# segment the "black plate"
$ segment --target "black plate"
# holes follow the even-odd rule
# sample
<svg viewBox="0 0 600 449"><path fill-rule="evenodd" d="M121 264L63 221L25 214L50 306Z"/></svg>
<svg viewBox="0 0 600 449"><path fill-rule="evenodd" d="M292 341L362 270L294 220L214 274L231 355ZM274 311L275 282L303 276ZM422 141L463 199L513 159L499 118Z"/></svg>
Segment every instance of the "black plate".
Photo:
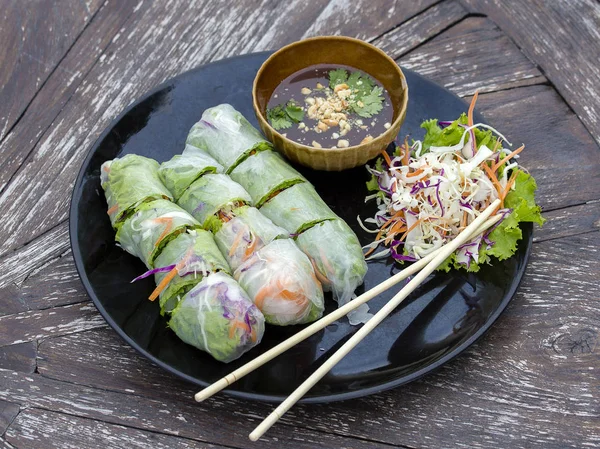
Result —
<svg viewBox="0 0 600 449"><path fill-rule="evenodd" d="M82 167L74 187L70 215L70 233L74 259L85 288L102 315L124 340L158 365L200 386L206 386L296 332L298 327L279 328L269 325L261 345L233 363L223 364L179 340L159 314L158 305L146 299L154 287L152 279L130 285L130 280L146 270L142 262L117 247L106 212L107 207L99 182L100 165L106 160L129 153L142 154L163 161L182 151L188 131L206 108L225 102L230 103L256 125L251 99L251 86L256 72L269 53L257 53L221 61L190 71L163 84L130 107L113 122L93 146ZM524 272L532 239L532 227L527 225L516 256L483 269L476 275L455 272L433 275L305 396L304 402L322 402L352 398L374 393L409 382L433 370L462 352L488 329L512 299ZM233 385L227 392L243 398L277 401L292 391L358 329L344 320L328 327ZM339 173L300 170L315 186L324 199L354 230L364 245L373 239L357 225L356 216L373 216L374 206L364 204L366 169L361 167ZM421 138L420 122L426 118L454 119L467 107L458 97L405 68L410 94L407 117L400 134ZM389 261L371 262L365 281L358 293L375 286L399 270ZM399 290L399 286L371 301L371 310L376 311ZM331 297L326 296L329 311L335 306Z"/></svg>

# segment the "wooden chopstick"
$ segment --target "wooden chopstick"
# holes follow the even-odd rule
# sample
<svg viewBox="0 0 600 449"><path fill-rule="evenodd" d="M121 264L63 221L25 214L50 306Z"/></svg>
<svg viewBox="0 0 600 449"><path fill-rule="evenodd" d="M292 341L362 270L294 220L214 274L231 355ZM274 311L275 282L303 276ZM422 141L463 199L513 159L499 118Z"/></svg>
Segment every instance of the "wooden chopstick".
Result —
<svg viewBox="0 0 600 449"><path fill-rule="evenodd" d="M264 420L259 424L249 436L250 440L256 441L274 424L325 375L382 321L440 265L460 246L470 240L475 231L479 229L496 209L501 201L497 199L454 239L440 249L432 260L381 309L304 382Z"/></svg>
<svg viewBox="0 0 600 449"><path fill-rule="evenodd" d="M408 277L413 275L434 259L443 246L436 251L415 262L408 267L339 308L287 339L257 357L199 392L193 397L199 402L204 401L243 377L272 360L279 355L343 317L361 305L369 301ZM470 238L480 234L495 224L502 217L499 215L491 218L477 229Z"/></svg>

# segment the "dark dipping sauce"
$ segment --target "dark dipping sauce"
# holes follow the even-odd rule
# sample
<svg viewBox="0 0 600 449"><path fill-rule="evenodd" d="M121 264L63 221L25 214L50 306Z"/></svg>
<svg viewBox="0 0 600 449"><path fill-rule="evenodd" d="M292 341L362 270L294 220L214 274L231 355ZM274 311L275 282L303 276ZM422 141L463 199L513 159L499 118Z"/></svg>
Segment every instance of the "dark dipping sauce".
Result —
<svg viewBox="0 0 600 449"><path fill-rule="evenodd" d="M307 67L289 76L280 83L273 93L267 105L267 118L270 124L282 134L288 138L304 145L325 148L341 148L358 145L377 137L386 131L391 125L394 113L389 94L380 82L364 72L350 66L335 64L320 64ZM384 99L380 103L382 109L369 117L361 116L353 108L362 97L357 90L350 87L351 83L344 83L350 91L350 96L343 85L338 88L342 96L349 95L344 99L340 98L340 94L330 87L330 72L338 69L344 69L349 77L356 72L371 82L373 87L382 89L378 97ZM291 101L303 110L303 118L299 121L286 117L291 123L291 127L274 126L278 124L268 113L278 106L285 107ZM328 105L335 101L337 105L330 117L324 117L323 109L328 110ZM317 117L310 117L312 103L313 99L317 105ZM322 98L326 104L324 108L318 105L318 98ZM346 119L340 118L340 114L344 114ZM324 87L318 89L319 84ZM368 107L365 103L358 103ZM329 103L326 98L332 99ZM361 82L358 86L364 86Z"/></svg>

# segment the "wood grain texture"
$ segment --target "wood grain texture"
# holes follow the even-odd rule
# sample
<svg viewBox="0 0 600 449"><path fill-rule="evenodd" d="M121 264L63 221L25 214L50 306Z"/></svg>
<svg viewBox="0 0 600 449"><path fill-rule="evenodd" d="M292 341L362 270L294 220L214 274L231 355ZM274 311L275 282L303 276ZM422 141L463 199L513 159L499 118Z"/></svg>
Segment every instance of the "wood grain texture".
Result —
<svg viewBox="0 0 600 449"><path fill-rule="evenodd" d="M420 45L425 41L438 34L461 20L467 16L468 12L458 1L450 0L439 3L413 18L409 20L376 39L372 43L380 48L388 54L391 58L397 59L408 51L413 49Z"/></svg>
<svg viewBox="0 0 600 449"><path fill-rule="evenodd" d="M61 0L50 2L27 2L10 0L2 3L0 11L0 59L2 63L0 67L0 141L18 119L45 80L56 68L69 48L89 22L104 0L91 0L76 3L69 0Z"/></svg>
<svg viewBox="0 0 600 449"><path fill-rule="evenodd" d="M180 437L145 431L64 414L36 409L29 409L20 414L11 426L5 437L8 442L21 449L41 449L48 448L75 449L120 448L189 449L216 449L226 447L217 445L203 443Z"/></svg>
<svg viewBox="0 0 600 449"><path fill-rule="evenodd" d="M513 303L484 339L456 361L418 382L387 393L349 402L315 406L299 406L283 418L287 425L302 422L304 426L341 435L376 439L382 443L407 445L413 447L580 447L600 437L600 429L593 427L600 417L600 381L594 372L600 368L600 297L596 287L600 272L598 232L535 244L527 274ZM46 340L40 344L38 370L44 376L161 401L174 401L174 406L186 411L195 389L169 375L142 358L108 329L97 330ZM222 395L196 406L213 410L236 410L240 425L245 425L243 419L264 416L271 408L267 405L234 400ZM577 253L578 265L570 267L563 263ZM473 425L466 433L465 422ZM63 370L67 363L71 372Z"/></svg>
<svg viewBox="0 0 600 449"><path fill-rule="evenodd" d="M479 109L489 121L506 135L515 145L526 144L526 148L520 155L519 162L535 176L538 186L538 201L544 210L552 210L600 199L600 149L590 134L571 110L551 86L532 86L479 96L478 105Z"/></svg>
<svg viewBox="0 0 600 449"><path fill-rule="evenodd" d="M1 400L0 399L0 437L2 437L9 426L14 420L20 410L20 406L17 404Z"/></svg>
<svg viewBox="0 0 600 449"><path fill-rule="evenodd" d="M37 346L37 340L8 346L0 347L0 368L10 370L28 373L32 373L36 370Z"/></svg>
<svg viewBox="0 0 600 449"><path fill-rule="evenodd" d="M0 327L2 331L0 335L0 346L14 345L44 338L55 335L61 335L78 332L99 327L106 327L106 323L92 303L88 301L87 302L37 311L24 312L12 315L5 315L0 317Z"/></svg>
<svg viewBox="0 0 600 449"><path fill-rule="evenodd" d="M148 3L138 4L138 0L106 1L66 54L55 71L51 72L15 126L0 145L0 192L4 189L11 178L26 158L44 132L46 131L94 64L137 6L136 14L140 14ZM67 2L57 2L57 6ZM16 4L25 2L12 2ZM40 34L40 38L46 37Z"/></svg>
<svg viewBox="0 0 600 449"><path fill-rule="evenodd" d="M5 438L4 437L0 437L0 449L16 449L14 446L7 442Z"/></svg>
<svg viewBox="0 0 600 449"><path fill-rule="evenodd" d="M534 242L557 239L564 237L600 231L600 200L594 200L586 203L582 205L554 210L543 214L547 221L539 231L534 234Z"/></svg>
<svg viewBox="0 0 600 449"><path fill-rule="evenodd" d="M402 66L412 69L451 90L460 96L471 95L477 90L487 92L527 85L543 83L547 80L538 69L525 57L508 37L488 19L481 17L468 17L409 54L402 57L399 61Z"/></svg>
<svg viewBox="0 0 600 449"><path fill-rule="evenodd" d="M410 18L437 2L439 0L414 0L409 2L387 1L362 1L330 0L326 7L322 9L314 22L302 37L308 37L318 35L339 34L352 36L365 40L371 40Z"/></svg>
<svg viewBox="0 0 600 449"><path fill-rule="evenodd" d="M545 74L579 116L599 144L600 142L600 94L598 90L600 83L600 71L598 67L598 61L600 57L600 5L597 1L581 0L557 1L536 0L523 2L495 0L463 0L475 12L486 14L495 22L516 42L526 55L543 68Z"/></svg>
<svg viewBox="0 0 600 449"><path fill-rule="evenodd" d="M281 426L272 430L268 439L252 444L247 438L248 428L257 423L259 416L255 415L242 414L235 408L196 404L193 400L183 401L175 399L179 392L174 392L170 398L157 400L126 393L95 389L71 383L67 383L45 378L39 375L25 375L0 369L0 398L29 406L93 419L109 423L192 439L203 442L232 447L255 448L278 448L283 446L303 449L330 448L334 447L360 449L382 449L391 447L371 441L364 441L298 427L294 424ZM237 402L231 405L238 404L248 411L250 403ZM9 426L8 435L12 434Z"/></svg>

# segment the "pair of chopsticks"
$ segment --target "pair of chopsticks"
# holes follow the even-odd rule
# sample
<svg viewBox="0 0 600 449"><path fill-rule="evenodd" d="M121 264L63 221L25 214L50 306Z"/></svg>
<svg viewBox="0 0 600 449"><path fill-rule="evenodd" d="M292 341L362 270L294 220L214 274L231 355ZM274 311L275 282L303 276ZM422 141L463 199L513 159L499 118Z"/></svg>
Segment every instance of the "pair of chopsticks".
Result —
<svg viewBox="0 0 600 449"><path fill-rule="evenodd" d="M250 440L256 441L320 380L381 322L460 246L487 230L501 219L500 215L489 218L499 207L501 200L497 199L454 239L434 252L414 263L405 269L294 335L196 394L195 398L199 403L210 397L312 335L406 278L418 272L391 300L368 321L322 365L279 405L249 436Z"/></svg>

